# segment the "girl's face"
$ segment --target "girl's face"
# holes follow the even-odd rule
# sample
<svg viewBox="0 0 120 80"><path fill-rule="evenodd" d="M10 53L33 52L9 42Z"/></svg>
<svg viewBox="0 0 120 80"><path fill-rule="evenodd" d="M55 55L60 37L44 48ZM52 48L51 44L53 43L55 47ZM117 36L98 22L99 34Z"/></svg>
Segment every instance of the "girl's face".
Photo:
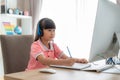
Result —
<svg viewBox="0 0 120 80"><path fill-rule="evenodd" d="M43 29L43 38L48 41L54 40L53 39L55 36L55 29Z"/></svg>

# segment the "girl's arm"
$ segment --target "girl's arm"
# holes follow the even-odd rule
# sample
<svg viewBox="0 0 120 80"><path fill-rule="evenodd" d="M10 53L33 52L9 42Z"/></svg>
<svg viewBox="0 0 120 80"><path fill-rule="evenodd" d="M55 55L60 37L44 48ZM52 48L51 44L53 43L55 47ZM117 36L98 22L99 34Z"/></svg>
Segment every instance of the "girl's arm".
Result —
<svg viewBox="0 0 120 80"><path fill-rule="evenodd" d="M76 63L88 63L88 61L86 59L82 58L78 59L80 58L71 58L74 59ZM62 56L59 58L64 59L68 59L69 57L63 53L62 52Z"/></svg>
<svg viewBox="0 0 120 80"><path fill-rule="evenodd" d="M37 58L37 60L41 62L42 64L47 65L62 65L71 66L75 63L75 59L69 58L68 59L65 55L64 58L65 59L57 59L47 58L43 55L39 55Z"/></svg>

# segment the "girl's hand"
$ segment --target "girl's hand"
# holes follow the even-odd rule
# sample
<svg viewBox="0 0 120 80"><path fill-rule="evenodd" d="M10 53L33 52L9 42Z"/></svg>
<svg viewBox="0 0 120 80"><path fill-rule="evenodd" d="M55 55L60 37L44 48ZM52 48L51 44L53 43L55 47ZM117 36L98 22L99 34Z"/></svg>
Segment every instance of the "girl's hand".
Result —
<svg viewBox="0 0 120 80"><path fill-rule="evenodd" d="M87 60L83 58L84 59L77 59L76 62L79 63L88 63L88 61Z"/></svg>
<svg viewBox="0 0 120 80"><path fill-rule="evenodd" d="M72 66L76 61L76 60L72 58L67 58L69 59L65 59L65 61L64 65L68 66Z"/></svg>

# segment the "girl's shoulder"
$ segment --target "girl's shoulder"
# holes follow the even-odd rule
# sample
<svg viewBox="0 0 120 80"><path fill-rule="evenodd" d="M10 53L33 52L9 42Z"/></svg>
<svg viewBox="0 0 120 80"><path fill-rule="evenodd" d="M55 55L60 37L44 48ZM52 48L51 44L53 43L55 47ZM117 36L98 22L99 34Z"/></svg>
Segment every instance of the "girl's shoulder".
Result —
<svg viewBox="0 0 120 80"><path fill-rule="evenodd" d="M32 44L32 46L40 46L40 43L38 39L36 42L35 40Z"/></svg>
<svg viewBox="0 0 120 80"><path fill-rule="evenodd" d="M37 41L35 41L31 44L40 44L38 39Z"/></svg>

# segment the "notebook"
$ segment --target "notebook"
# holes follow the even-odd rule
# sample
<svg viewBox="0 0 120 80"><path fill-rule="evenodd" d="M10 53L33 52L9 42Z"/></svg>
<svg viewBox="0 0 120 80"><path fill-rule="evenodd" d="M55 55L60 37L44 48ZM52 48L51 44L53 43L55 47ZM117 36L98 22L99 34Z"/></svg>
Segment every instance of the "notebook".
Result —
<svg viewBox="0 0 120 80"><path fill-rule="evenodd" d="M61 68L67 69L80 70L90 67L92 65L89 63L85 64L79 63L74 63L74 65L73 66L69 66L57 65L50 65L50 67Z"/></svg>

